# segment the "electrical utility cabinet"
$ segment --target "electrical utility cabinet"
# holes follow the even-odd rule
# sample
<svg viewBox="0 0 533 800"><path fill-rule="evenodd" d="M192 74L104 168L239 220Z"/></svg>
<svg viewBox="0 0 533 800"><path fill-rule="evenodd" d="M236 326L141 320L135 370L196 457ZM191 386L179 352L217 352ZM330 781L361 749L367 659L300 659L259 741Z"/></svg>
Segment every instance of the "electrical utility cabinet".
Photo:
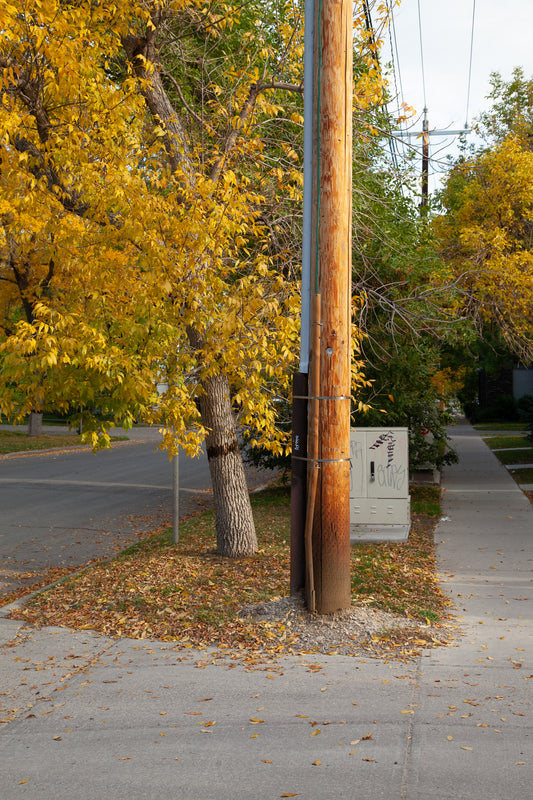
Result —
<svg viewBox="0 0 533 800"><path fill-rule="evenodd" d="M408 428L400 428L359 428L351 430L350 441L351 468L350 473L350 518L352 539L364 541L361 531L370 527L375 529L369 540L400 541L407 538L410 526L409 464L408 457Z"/></svg>

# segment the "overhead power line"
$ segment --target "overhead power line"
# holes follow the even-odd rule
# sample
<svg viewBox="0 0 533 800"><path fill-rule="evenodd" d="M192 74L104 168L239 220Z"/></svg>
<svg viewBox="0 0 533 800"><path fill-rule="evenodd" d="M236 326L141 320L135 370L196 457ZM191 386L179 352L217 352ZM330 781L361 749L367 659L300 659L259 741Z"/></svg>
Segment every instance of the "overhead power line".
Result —
<svg viewBox="0 0 533 800"><path fill-rule="evenodd" d="M469 66L468 81L467 95L465 128L468 128L469 116L469 109L472 69L474 36L475 20L476 4L476 0L473 0L470 46Z"/></svg>
<svg viewBox="0 0 533 800"><path fill-rule="evenodd" d="M394 88L397 113L400 117L400 102L404 103L403 89L397 43L394 15L394 8L391 4L390 0L386 0L386 5L390 20L388 27L390 54L391 52L391 61L394 84Z"/></svg>
<svg viewBox="0 0 533 800"><path fill-rule="evenodd" d="M468 77L466 99L466 119L464 128L457 130L446 129L442 130L430 130L427 116L428 106L427 102L426 69L424 49L424 39L421 6L421 0L417 0L418 29L420 60L420 74L424 105L422 130L397 130L388 132L395 140L395 151L399 142L408 141L410 147L413 138L422 139L422 183L423 205L427 199L427 182L430 162L429 145L430 137L438 136L443 137L454 137L471 132L469 125L469 114L475 26L476 16L476 0L472 0L472 10L468 67ZM399 57L398 44L396 38L396 29L392 2L385 0L391 21L389 33L389 39L394 75L394 85L397 97L398 91L397 77L398 78L403 103L403 88L399 71Z"/></svg>
<svg viewBox="0 0 533 800"><path fill-rule="evenodd" d="M422 26L421 15L420 0L418 0L418 21L419 33L420 49L421 67L421 71L423 91L424 107L428 106L427 105L426 94L425 71L424 60L423 43Z"/></svg>
<svg viewBox="0 0 533 800"><path fill-rule="evenodd" d="M365 23L370 43L379 68L381 70L379 55L375 48L376 40L374 28L372 19L370 6L367 0L363 0L363 6L365 17ZM389 146L393 163L396 169L398 167L398 156L394 139L389 136Z"/></svg>

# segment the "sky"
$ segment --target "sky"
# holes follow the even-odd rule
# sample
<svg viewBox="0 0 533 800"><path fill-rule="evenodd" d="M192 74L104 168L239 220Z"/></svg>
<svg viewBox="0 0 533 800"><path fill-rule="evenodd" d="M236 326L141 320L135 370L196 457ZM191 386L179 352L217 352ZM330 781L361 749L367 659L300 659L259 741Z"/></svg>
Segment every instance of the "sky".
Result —
<svg viewBox="0 0 533 800"><path fill-rule="evenodd" d="M499 71L504 79L510 79L514 67L521 66L527 77L533 77L533 0L403 0L394 13L394 24L386 35L381 59L385 63L391 60L390 39L395 37L394 58L396 69L396 84L399 94L401 78L402 99L417 112L413 129L421 131L421 117L426 103L430 130L457 130L464 127L468 108L468 123L491 105L486 96L490 90L490 72ZM433 136L430 140L430 154L435 160L431 167L430 192L439 186L438 170L445 167L438 163L448 154L457 154L457 141L455 137ZM470 94L468 102L468 84L473 16L474 20ZM421 40L423 53L424 82L422 78ZM466 141L476 141L470 134ZM418 145L416 138L411 143Z"/></svg>

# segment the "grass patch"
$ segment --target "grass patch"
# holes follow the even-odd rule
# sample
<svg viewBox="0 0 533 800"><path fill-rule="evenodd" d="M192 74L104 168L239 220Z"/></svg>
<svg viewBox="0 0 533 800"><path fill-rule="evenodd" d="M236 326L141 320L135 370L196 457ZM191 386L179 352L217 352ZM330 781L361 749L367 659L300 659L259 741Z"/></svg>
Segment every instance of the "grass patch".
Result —
<svg viewBox="0 0 533 800"><path fill-rule="evenodd" d="M30 436L25 433L17 431L8 431L0 430L0 455L18 452L34 451L79 446L84 444L80 435L74 433L62 434L45 434L37 436ZM127 441L129 437L119 436L111 437L111 441Z"/></svg>
<svg viewBox="0 0 533 800"><path fill-rule="evenodd" d="M510 473L517 483L522 484L533 484L533 468L528 468L520 469L516 469L510 470Z"/></svg>
<svg viewBox="0 0 533 800"><path fill-rule="evenodd" d="M533 463L533 448L526 436L514 436L504 436L484 437L484 440L491 449L508 448L518 448L522 447L522 449L501 449L493 454L505 465L525 463L526 464ZM533 484L533 468L519 468L509 470L509 473L519 485ZM533 492L524 492L532 504L533 502Z"/></svg>
<svg viewBox="0 0 533 800"><path fill-rule="evenodd" d="M79 629L91 629L110 636L147 637L179 642L182 646L197 647L212 645L241 650L257 650L281 653L291 651L291 640L283 623L241 619L237 614L243 605L260 603L286 596L289 590L290 493L285 487L275 487L251 496L260 550L251 558L223 559L215 554L216 538L213 512L209 511L180 524L180 544L173 544L169 530L131 546L111 561L96 565L79 574L64 579L54 587L38 596L16 615L38 625L61 625ZM430 512L425 514L414 511L411 535L407 543L360 545L352 548L353 603L368 605L412 616L424 621L437 622L446 615L447 600L439 588L436 573L433 534L437 513L438 488L418 486L414 491L413 506Z"/></svg>
<svg viewBox="0 0 533 800"><path fill-rule="evenodd" d="M56 448L74 446L82 444L80 436L76 434L55 434L51 435L45 434L38 436L30 436L26 433L15 431L0 431L0 454Z"/></svg>
<svg viewBox="0 0 533 800"><path fill-rule="evenodd" d="M473 425L474 429L478 431L523 431L527 426L522 422L492 422L490 423L481 424L481 423Z"/></svg>
<svg viewBox="0 0 533 800"><path fill-rule="evenodd" d="M365 602L379 608L434 623L443 619L448 602L440 590L436 574L435 551L433 532L437 519L440 515L440 489L436 487L415 487L411 492L412 525L408 541L400 544L361 544L352 548L352 593L358 602Z"/></svg>
<svg viewBox="0 0 533 800"><path fill-rule="evenodd" d="M528 464L533 463L533 448L527 448L529 449L509 450L503 450L495 452L494 454L503 465L516 464Z"/></svg>
<svg viewBox="0 0 533 800"><path fill-rule="evenodd" d="M439 517L441 513L440 497L441 493L440 487L436 486L419 486L411 488L411 511L416 514L420 514L432 517Z"/></svg>
<svg viewBox="0 0 533 800"><path fill-rule="evenodd" d="M522 447L526 448L532 446L526 435L517 436L512 434L506 434L508 435L496 436L482 437L484 441L490 449L498 449Z"/></svg>

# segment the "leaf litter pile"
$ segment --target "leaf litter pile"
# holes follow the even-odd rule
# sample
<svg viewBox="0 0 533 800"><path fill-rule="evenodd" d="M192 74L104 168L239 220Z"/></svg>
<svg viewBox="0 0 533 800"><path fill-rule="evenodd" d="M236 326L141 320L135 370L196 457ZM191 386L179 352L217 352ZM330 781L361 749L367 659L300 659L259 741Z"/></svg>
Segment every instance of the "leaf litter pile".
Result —
<svg viewBox="0 0 533 800"><path fill-rule="evenodd" d="M129 547L113 560L94 565L43 592L11 615L33 624L88 629L113 637L150 638L175 642L184 648L216 648L222 654L230 651L252 659L272 655L308 652L359 654L367 652L377 655L392 653L409 657L419 652L421 647L446 641L447 600L439 587L435 567L433 532L439 513L439 488L419 487L414 489L412 525L408 542L400 544L360 544L352 547L352 609L325 616L309 615L298 600L288 598L290 568L289 555L290 497L286 487L274 487L251 496L260 550L251 558L227 559L216 556L216 538L213 511L208 511L180 525L180 543L174 544L169 530Z"/></svg>

